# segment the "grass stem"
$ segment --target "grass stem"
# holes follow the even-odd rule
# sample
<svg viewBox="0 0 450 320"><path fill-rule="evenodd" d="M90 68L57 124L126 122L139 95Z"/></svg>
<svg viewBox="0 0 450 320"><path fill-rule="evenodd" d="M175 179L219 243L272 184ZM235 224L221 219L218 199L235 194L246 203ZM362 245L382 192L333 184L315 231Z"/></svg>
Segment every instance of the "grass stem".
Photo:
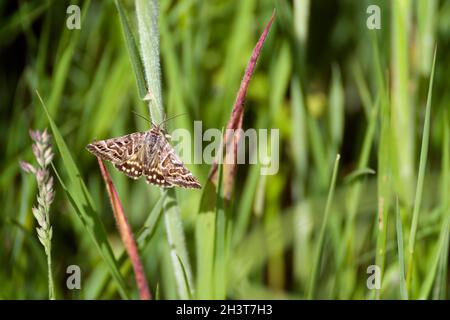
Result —
<svg viewBox="0 0 450 320"><path fill-rule="evenodd" d="M323 251L323 246L327 224L329 216L335 188L339 164L340 156L341 155L337 154L333 170L331 182L326 204L324 216L320 232L313 263L312 268L312 275L310 279L308 294L308 299L313 299L315 296L315 291L316 287L317 277L320 272L321 259Z"/></svg>
<svg viewBox="0 0 450 320"><path fill-rule="evenodd" d="M134 272L139 294L141 300L151 300L151 295L145 276L144 269L139 256L138 251L129 222L124 212L120 199L109 174L102 160L98 158L99 166L107 189L117 226L125 248L130 258Z"/></svg>
<svg viewBox="0 0 450 320"><path fill-rule="evenodd" d="M429 84L426 106L426 111L423 130L421 150L420 155L419 170L414 204L413 215L408 245L409 255L408 267L406 283L408 290L411 288L411 282L415 248L415 241L419 218L419 214L421 205L424 181L428 152L430 130L431 104L436 58L436 48L435 50Z"/></svg>

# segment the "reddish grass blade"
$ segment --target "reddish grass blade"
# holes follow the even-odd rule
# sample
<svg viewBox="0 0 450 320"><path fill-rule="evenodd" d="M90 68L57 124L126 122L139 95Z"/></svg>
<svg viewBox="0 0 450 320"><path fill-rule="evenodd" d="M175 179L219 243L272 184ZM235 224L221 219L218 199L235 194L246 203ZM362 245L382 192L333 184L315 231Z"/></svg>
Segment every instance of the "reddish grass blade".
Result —
<svg viewBox="0 0 450 320"><path fill-rule="evenodd" d="M253 50L250 60L248 64L243 78L227 125L227 129L231 129L235 130L242 129L242 125L244 112L244 102L248 87L264 42L272 24L275 14L275 10L274 10L271 17ZM226 152L225 159L234 159L233 164L224 164L223 188L225 198L230 199L237 167L237 147L240 137L240 132L235 131L234 134L224 132L224 144L226 147ZM217 175L218 161L217 158L212 166L208 177L217 187ZM221 153L219 156L223 156Z"/></svg>
<svg viewBox="0 0 450 320"><path fill-rule="evenodd" d="M120 235L128 255L130 258L134 272L139 294L141 300L151 300L151 295L145 276L134 237L117 192L110 176L103 162L100 158L97 158L102 176L106 185L114 215Z"/></svg>

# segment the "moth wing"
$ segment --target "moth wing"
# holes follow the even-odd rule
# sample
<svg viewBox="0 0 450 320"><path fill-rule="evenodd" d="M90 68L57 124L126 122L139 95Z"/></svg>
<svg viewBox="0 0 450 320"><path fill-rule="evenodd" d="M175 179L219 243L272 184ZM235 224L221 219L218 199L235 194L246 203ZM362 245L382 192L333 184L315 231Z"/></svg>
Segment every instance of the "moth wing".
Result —
<svg viewBox="0 0 450 320"><path fill-rule="evenodd" d="M152 155L152 160L149 166L144 169L144 173L146 176L147 183L155 184L161 187L171 187L176 186L188 188L201 188L200 183L184 165L175 152L175 151L165 138L160 138L158 150Z"/></svg>

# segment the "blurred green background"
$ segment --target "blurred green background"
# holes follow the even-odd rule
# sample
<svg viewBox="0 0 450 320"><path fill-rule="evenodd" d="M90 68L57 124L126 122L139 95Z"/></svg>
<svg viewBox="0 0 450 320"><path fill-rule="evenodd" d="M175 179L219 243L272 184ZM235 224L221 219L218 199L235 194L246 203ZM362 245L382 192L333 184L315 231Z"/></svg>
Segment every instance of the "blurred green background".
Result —
<svg viewBox="0 0 450 320"><path fill-rule="evenodd" d="M240 165L231 201L217 200L213 190L176 190L177 204L183 226L187 255L182 262L185 280L189 283L189 296L184 296L174 261L173 247L168 244L166 215L158 187L129 179L108 165L131 224L137 236L145 223L147 232L139 246L151 292L159 298L303 299L308 298L343 299L445 299L449 298L448 272L450 201L450 96L448 71L450 67L450 2L433 0L356 1L258 0L200 0L164 1L160 3L159 20L163 102L167 116L188 113L169 122L168 131L183 127L193 132L193 120L202 120L204 129L225 127L250 54L275 7L277 13L251 81L245 103L244 128L278 128L280 132L280 171L274 176L259 176L259 165ZM139 95L117 8L113 1L1 1L0 6L0 111L1 168L0 173L0 299L46 299L48 294L45 254L37 238L31 208L37 199L35 178L20 171L19 160L34 162L28 130L50 128L48 119L36 94L37 89L69 150L92 199L95 214L99 216L114 254L119 258L123 249L96 160L84 147L95 139L105 139L149 128L149 124L135 116L132 111L148 116L147 107ZM55 177L56 199L51 208L53 269L57 299L93 299L138 298L132 270L123 255L117 264L121 277L111 277L111 262L107 262L71 203L67 193ZM63 160L55 143L54 165L63 182L70 183L77 173ZM69 30L66 26L67 6L78 3L81 9L81 30ZM75 264L82 270L81 290L68 290L66 267ZM134 1L122 1L122 5L137 43L138 35ZM369 30L366 25L369 5L379 5L381 30ZM333 198L324 220L336 154L341 154ZM368 289L371 265L380 266L380 289ZM187 165L205 186L210 165ZM427 97L431 98L430 130L424 130ZM435 46L437 50L433 91L428 90ZM206 212L200 206L201 196L215 208ZM417 234L412 226L416 215Z"/></svg>

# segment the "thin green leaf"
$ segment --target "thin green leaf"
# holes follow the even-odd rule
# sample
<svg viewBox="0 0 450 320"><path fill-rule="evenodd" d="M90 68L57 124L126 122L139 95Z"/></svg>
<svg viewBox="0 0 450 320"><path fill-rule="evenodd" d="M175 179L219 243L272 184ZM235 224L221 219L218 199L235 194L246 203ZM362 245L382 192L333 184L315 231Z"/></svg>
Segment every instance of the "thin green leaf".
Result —
<svg viewBox="0 0 450 320"><path fill-rule="evenodd" d="M310 280L308 292L308 299L313 299L315 295L316 282L318 274L320 273L321 264L325 234L327 227L328 220L334 195L334 192L337 178L337 174L339 165L340 155L338 154L335 161L332 176L328 195L323 219L316 250L312 267L312 274Z"/></svg>
<svg viewBox="0 0 450 320"><path fill-rule="evenodd" d="M407 300L408 298L408 294L406 286L405 273L404 247L403 236L402 222L401 220L399 206L397 197L396 208L396 222L397 244L398 256L400 275L400 295L402 299Z"/></svg>
<svg viewBox="0 0 450 320"><path fill-rule="evenodd" d="M121 1L115 0L115 4L118 11L122 28L128 51L129 56L136 82L138 88L139 96L143 99L147 93L144 76L143 71L142 73L143 67L142 62L139 53L138 47L130 27L126 13L124 9Z"/></svg>
<svg viewBox="0 0 450 320"><path fill-rule="evenodd" d="M430 130L431 106L433 87L437 48L435 48L432 67L429 84L426 107L426 111L423 130L421 149L420 155L419 168L416 191L414 202L414 207L408 246L409 252L409 258L407 276L407 287L410 288L411 281L415 247L416 234L419 220L419 216L422 198L426 166L427 162Z"/></svg>
<svg viewBox="0 0 450 320"><path fill-rule="evenodd" d="M37 95L46 114L52 130L55 142L61 156L68 178L68 182L67 186L61 178L56 169L54 168L56 175L71 203L87 232L92 239L98 250L103 260L108 267L118 287L120 295L124 298L129 298L126 288L125 282L120 272L112 250L107 238L106 232L103 224L92 204L91 197L88 195L86 186L80 177L81 176L70 152L58 128L51 117L42 99L36 90Z"/></svg>

